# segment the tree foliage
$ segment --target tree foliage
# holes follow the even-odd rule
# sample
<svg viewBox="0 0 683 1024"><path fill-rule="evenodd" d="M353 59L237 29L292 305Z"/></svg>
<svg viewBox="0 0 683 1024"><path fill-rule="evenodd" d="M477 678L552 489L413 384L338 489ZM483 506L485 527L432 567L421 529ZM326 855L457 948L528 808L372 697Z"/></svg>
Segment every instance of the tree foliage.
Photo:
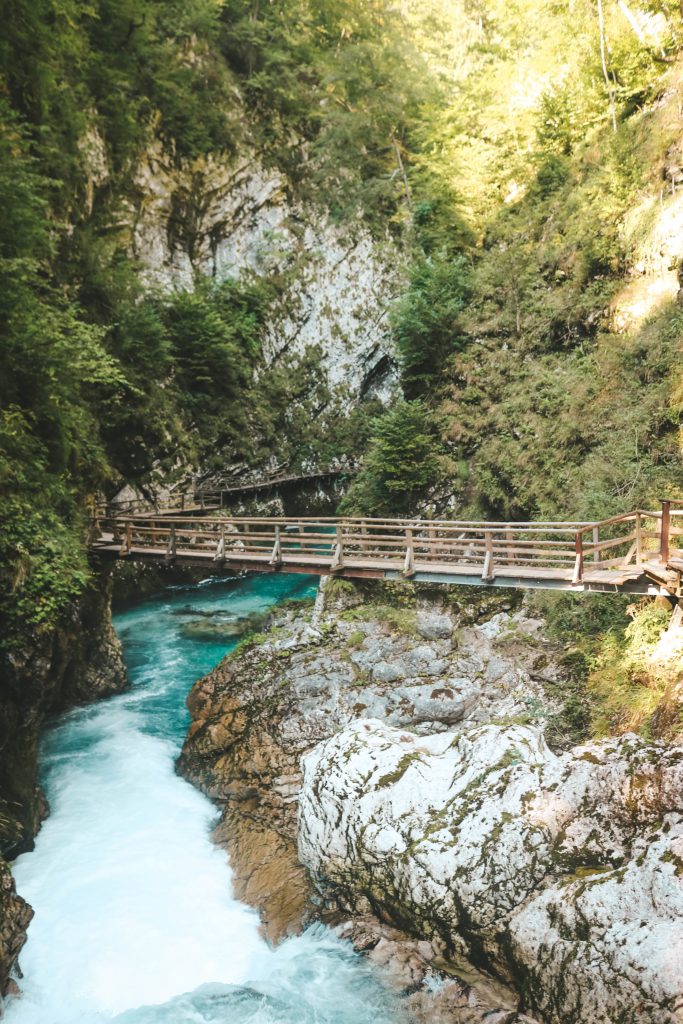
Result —
<svg viewBox="0 0 683 1024"><path fill-rule="evenodd" d="M342 510L382 516L400 516L423 504L434 489L444 484L454 467L439 439L438 426L421 400L401 401L374 422L372 436L361 470L349 494L342 504Z"/></svg>

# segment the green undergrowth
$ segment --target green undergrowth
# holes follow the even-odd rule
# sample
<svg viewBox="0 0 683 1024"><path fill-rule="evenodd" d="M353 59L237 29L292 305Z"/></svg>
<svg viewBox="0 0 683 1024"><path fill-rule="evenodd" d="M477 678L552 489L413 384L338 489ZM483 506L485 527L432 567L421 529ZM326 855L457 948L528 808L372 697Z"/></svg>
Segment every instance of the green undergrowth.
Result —
<svg viewBox="0 0 683 1024"><path fill-rule="evenodd" d="M464 122L449 106L421 127L434 146L415 156L412 168L419 197L413 215L412 271L406 292L392 314L405 394L420 406L419 431L403 411L393 409L375 424L364 465L344 506L359 512L402 513L404 493L410 495L411 507L452 518L603 518L637 506L650 507L663 496L683 497L681 449L683 390L680 352L683 318L672 287L658 300L653 276L678 267L675 224L681 200L666 179L676 162L682 89L680 12L673 3L652 2L647 11L659 20L660 54L633 30L620 5L605 3L609 71L614 87L614 127L600 62L599 37L594 6L515 3L485 3L477 27L453 9L453 31L460 31L471 64L461 89L477 110L486 94L485 116ZM469 216L470 235L446 229L448 212ZM404 438L413 437L420 463L403 460ZM571 38L571 68L567 62L566 38ZM516 90L523 91L527 102L515 102ZM403 438L392 435L399 422Z"/></svg>
<svg viewBox="0 0 683 1024"><path fill-rule="evenodd" d="M650 738L668 739L679 735L683 729L683 669L680 650L663 647L660 641L671 617L671 608L646 597L629 603L629 598L612 595L564 595L544 594L533 599L534 609L545 617L549 635L563 642L565 650L562 661L566 677L560 685L548 689L563 705L560 715L551 722L548 739L569 737L575 742L590 737L599 737L633 731Z"/></svg>
<svg viewBox="0 0 683 1024"><path fill-rule="evenodd" d="M417 637L416 620L415 612L409 608L386 604L364 603L342 612L339 617L342 621L351 622L372 620L380 623L390 630L411 637Z"/></svg>

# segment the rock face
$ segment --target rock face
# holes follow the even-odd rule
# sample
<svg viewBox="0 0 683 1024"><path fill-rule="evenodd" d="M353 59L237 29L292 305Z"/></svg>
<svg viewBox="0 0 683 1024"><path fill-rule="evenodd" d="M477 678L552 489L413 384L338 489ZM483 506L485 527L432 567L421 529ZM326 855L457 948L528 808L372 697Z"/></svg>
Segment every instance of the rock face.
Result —
<svg viewBox="0 0 683 1024"><path fill-rule="evenodd" d="M33 916L33 911L23 899L17 895L10 869L4 862L0 861L0 997L7 995L13 986L9 974L26 940L26 930Z"/></svg>
<svg viewBox="0 0 683 1024"><path fill-rule="evenodd" d="M410 735L447 734L490 719L523 717L543 721L553 706L544 688L560 674L553 661L553 650L540 636L540 623L511 607L508 597L490 594L455 605L440 605L443 591L400 587L397 594L380 587L335 583L312 612L285 611L262 642L231 655L193 688L188 701L193 720L179 763L180 771L220 804L222 812L215 839L229 849L237 896L260 908L266 934L274 941L315 917L337 923L349 916L317 892L297 857L298 815L302 756L352 723L372 718L414 731ZM368 905L349 927L354 942L380 964L390 962L400 987L427 1001L426 1014L434 1021L435 1003L421 988L433 980L435 952L427 940L418 944L401 930L380 925ZM442 992L445 1020L477 1020L502 1002L483 999L455 982ZM505 994L505 1020L513 1020L515 999Z"/></svg>
<svg viewBox="0 0 683 1024"><path fill-rule="evenodd" d="M245 272L287 278L290 282L271 318L263 352L267 366L284 354L302 357L310 346L319 348L321 367L328 385L340 400L346 395L350 403L371 391L387 399L397 381L386 318L388 307L400 284L403 263L398 250L388 239L381 245L360 225L342 230L332 225L321 211L308 208L292 198L290 188L279 172L264 169L253 153L229 163L227 157L208 157L181 165L157 143L146 153L135 176L136 199L130 210L132 252L142 265L148 284L169 290L175 287L192 288L198 273L222 280Z"/></svg>
<svg viewBox="0 0 683 1024"><path fill-rule="evenodd" d="M683 748L652 746L632 736L581 746L558 757L551 753L537 728L489 725L423 737L374 721L354 722L304 757L304 780L300 801L300 858L351 914L372 912L430 941L441 956L452 963L469 962L522 989L526 1008L554 1024L611 1024L615 1021L681 1022L683 1013Z"/></svg>

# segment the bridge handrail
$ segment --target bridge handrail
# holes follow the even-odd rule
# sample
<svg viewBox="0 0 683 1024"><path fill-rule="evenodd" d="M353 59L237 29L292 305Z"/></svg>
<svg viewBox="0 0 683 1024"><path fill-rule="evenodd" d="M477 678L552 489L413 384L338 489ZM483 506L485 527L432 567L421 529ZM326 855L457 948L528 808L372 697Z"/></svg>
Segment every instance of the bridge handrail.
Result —
<svg viewBox="0 0 683 1024"><path fill-rule="evenodd" d="M557 570L571 570L571 583L582 585L586 560L591 559L591 571L655 563L668 565L671 537L683 537L683 528L671 523L671 502L663 502L661 511L638 509L599 521L490 521L354 516L223 516L218 509L211 515L174 514L174 510L148 510L139 514L106 511L95 516L95 532L110 550L118 545L120 555L149 552L155 557L199 556L221 562L253 560L273 566L302 562L334 572L341 568L346 557L356 564L399 570L404 576L414 575L416 560L424 567L459 566L459 573L476 564L484 581L495 579L495 568L531 567L547 575ZM648 518L657 524L656 529L646 527Z"/></svg>
<svg viewBox="0 0 683 1024"><path fill-rule="evenodd" d="M640 566L647 557L666 567L670 558L672 536L683 536L683 530L671 525L671 516L683 514L683 507L679 510L671 509L672 505L683 505L683 501L666 499L662 501L660 510L636 509L577 529L575 540L575 562L574 579L578 584L583 579L584 561L587 556L592 556L592 568L601 567L628 566L633 559ZM600 531L625 523L634 523L634 530L623 535L600 540ZM626 553L614 558L601 558L602 553L626 544L630 545ZM659 522L658 530L654 531L642 528L644 519L653 519ZM584 544L584 534L592 530L593 544ZM648 549L646 543L651 540L658 540L658 549Z"/></svg>

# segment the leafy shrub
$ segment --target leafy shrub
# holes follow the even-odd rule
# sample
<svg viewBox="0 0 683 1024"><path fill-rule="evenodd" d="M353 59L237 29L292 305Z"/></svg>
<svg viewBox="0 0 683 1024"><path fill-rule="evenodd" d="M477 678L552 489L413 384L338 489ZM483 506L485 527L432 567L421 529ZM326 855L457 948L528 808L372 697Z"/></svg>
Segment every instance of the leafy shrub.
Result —
<svg viewBox="0 0 683 1024"><path fill-rule="evenodd" d="M546 198L563 187L569 179L570 173L570 167L568 161L561 156L554 154L549 154L541 163L537 172L536 183L540 196Z"/></svg>

